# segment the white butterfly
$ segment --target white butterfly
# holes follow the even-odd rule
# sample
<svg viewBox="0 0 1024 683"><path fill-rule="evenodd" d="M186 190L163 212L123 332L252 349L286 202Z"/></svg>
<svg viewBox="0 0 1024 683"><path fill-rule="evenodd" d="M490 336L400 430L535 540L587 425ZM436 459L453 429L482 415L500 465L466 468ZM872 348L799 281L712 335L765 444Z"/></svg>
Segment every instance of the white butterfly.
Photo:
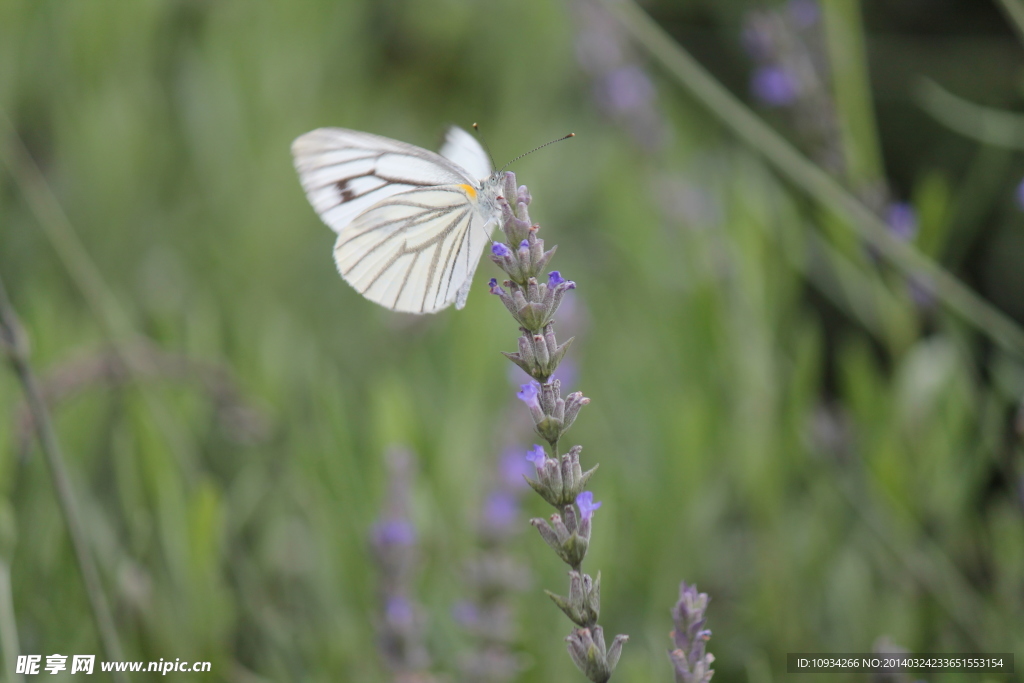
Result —
<svg viewBox="0 0 1024 683"><path fill-rule="evenodd" d="M343 278L365 297L392 310L413 313L435 313L454 302L459 310L463 307L482 252L501 213L498 201L504 176L492 172L488 155L474 137L458 127L452 127L439 154L402 142L363 132L336 128L321 128L300 136L292 144L293 161L309 201L324 222L338 234L334 249L335 264Z"/></svg>

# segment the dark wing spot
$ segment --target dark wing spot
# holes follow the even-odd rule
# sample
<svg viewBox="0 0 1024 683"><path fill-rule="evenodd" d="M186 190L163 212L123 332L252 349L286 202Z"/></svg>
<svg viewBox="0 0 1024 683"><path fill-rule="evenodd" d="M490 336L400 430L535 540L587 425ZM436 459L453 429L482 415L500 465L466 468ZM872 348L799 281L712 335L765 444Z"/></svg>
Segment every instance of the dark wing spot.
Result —
<svg viewBox="0 0 1024 683"><path fill-rule="evenodd" d="M355 198L355 192L347 185L352 178L345 178L335 183L340 195L341 202L348 202Z"/></svg>

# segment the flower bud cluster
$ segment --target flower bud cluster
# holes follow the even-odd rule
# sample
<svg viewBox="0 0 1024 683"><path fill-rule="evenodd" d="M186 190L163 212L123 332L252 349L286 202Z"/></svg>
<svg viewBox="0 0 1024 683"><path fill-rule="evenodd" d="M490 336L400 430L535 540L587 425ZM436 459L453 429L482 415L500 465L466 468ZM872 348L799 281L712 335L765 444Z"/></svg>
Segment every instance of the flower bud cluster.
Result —
<svg viewBox="0 0 1024 683"><path fill-rule="evenodd" d="M525 477L530 486L547 502L558 509L571 505L584 491L586 484L598 466L592 468L584 472L580 463L581 446L573 446L568 453L562 455L558 458L548 458L541 446L535 445L526 458L535 465L536 479Z"/></svg>
<svg viewBox="0 0 1024 683"><path fill-rule="evenodd" d="M599 617L600 607L600 571L595 581L588 575L575 571L569 571L570 589L568 597L560 596L550 591L544 591L566 615L571 620L579 626L584 628L595 626Z"/></svg>
<svg viewBox="0 0 1024 683"><path fill-rule="evenodd" d="M581 408L589 403L590 399L583 396L581 392L573 392L563 399L560 394L560 381L556 380L541 384L530 382L521 386L516 396L525 403L531 414L536 432L554 447L560 438L573 424Z"/></svg>
<svg viewBox="0 0 1024 683"><path fill-rule="evenodd" d="M602 627L595 625L594 627L577 629L566 638L569 653L577 667L594 683L604 683L609 680L621 654L622 647L629 637L625 635L617 635L614 639L611 647L606 648Z"/></svg>
<svg viewBox="0 0 1024 683"><path fill-rule="evenodd" d="M591 519L595 510L601 506L600 502L594 503L592 492L586 491L577 495L576 504L581 509L578 515L575 507L571 504L564 506L562 515L554 514L550 517L550 522L540 518L531 519L531 523L538 531L544 540L559 556L567 564L575 570L578 570L588 550L591 533ZM592 625L593 621L577 622L581 625ZM594 607L594 620L596 622L598 607ZM577 620L571 614L570 619ZM582 603L576 606L582 608Z"/></svg>
<svg viewBox="0 0 1024 683"><path fill-rule="evenodd" d="M498 199L502 212L502 229L508 242L492 244L491 258L509 277L500 286L496 278L490 281L491 293L499 297L519 326L518 351L503 354L535 380L521 386L517 396L528 407L537 433L550 445L550 454L537 444L526 457L535 466L536 478L525 477L530 486L558 511L547 520L539 518L530 521L545 541L570 568L569 596L546 593L577 627L566 639L569 653L577 667L594 683L605 683L610 677L627 637L620 634L607 649L601 627L597 625L600 608L600 573L595 581L580 569L590 544L593 514L601 505L585 487L597 466L585 472L580 463L580 445L559 456L558 441L573 424L581 408L591 401L578 391L561 397L561 381L552 377L573 340L558 344L554 329L554 317L566 292L575 288L575 283L562 277L560 271L550 271L545 279L541 274L555 253L555 248L545 251L544 242L537 235L539 228L528 217L530 195L525 186L516 188L514 173L505 174L505 197L515 197L515 208L505 198Z"/></svg>
<svg viewBox="0 0 1024 683"><path fill-rule="evenodd" d="M521 327L522 334L518 340L519 351L513 353L501 352L524 371L536 380L543 382L547 381L562 360L574 338L571 338L559 346L556 340L552 323L548 322L544 326L541 333L537 334L528 331L525 327Z"/></svg>
<svg viewBox="0 0 1024 683"><path fill-rule="evenodd" d="M535 276L524 276L522 285L513 279L503 281L503 285L510 288L509 292L499 285L496 278L492 278L489 284L490 292L498 296L523 330L524 335L540 336L542 329L550 323L565 293L576 288L575 282L564 280L559 271L550 271L546 282L539 282ZM522 266L512 256L513 252L501 243L496 243L492 248L492 259L501 266L506 269L505 261L511 262L505 271L511 274L521 272ZM529 252L525 239L517 255L529 258ZM558 345L553 343L552 354ZM529 374L534 374L531 370L524 368Z"/></svg>

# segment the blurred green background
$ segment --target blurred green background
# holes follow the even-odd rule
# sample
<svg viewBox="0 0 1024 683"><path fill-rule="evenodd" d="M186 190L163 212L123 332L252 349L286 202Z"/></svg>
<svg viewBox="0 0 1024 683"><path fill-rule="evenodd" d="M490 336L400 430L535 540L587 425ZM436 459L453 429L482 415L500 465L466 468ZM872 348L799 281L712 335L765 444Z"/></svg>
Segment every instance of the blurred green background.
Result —
<svg viewBox="0 0 1024 683"><path fill-rule="evenodd" d="M522 160L512 168L532 192L531 214L559 251L553 265L574 280L576 388L592 399L569 436L600 469L590 486L602 502L585 568L603 574L603 626L632 636L613 681L669 681L669 611L683 578L710 594L716 680L764 683L784 679L786 652L867 652L881 635L914 652L1024 652L1024 530L1018 401L1024 392L1024 358L992 342L984 329L944 309L939 291L896 270L797 184L782 179L590 3L360 0L269 2L4 0L0 5L0 105L13 126L0 128L0 271L31 338L34 365L48 388L85 524L128 659L212 660L211 681L390 681L374 647L379 607L366 534L386 506L386 449L404 443L419 457L411 510L421 544L415 588L435 673L452 672L471 642L450 615L465 588L459 568L477 552L479 508L501 452L533 444L503 351L513 351L516 329L484 282L500 273L485 259L466 308L420 319L390 313L364 300L339 279L331 259L333 236L308 206L291 165L290 140L319 125L358 128L434 149L446 125L479 123L498 164L570 130L579 136ZM997 4L967 0L825 0L824 14L800 24L786 3L660 0L644 5L654 18L756 112L879 213L908 201L917 219L911 242L1013 318L1024 322L1024 215L1016 197L1024 126L988 142L973 105L1011 110L1024 104L1024 52ZM0 383L0 520L22 653L100 653L79 574L40 451L25 432L19 386L7 372ZM533 586L519 597L520 682L583 680L563 650L570 625L540 589L564 590L564 569L525 522L549 510L528 496L510 551L533 573ZM780 18L791 55L808 55L818 82L781 106L756 100L748 85L761 57L744 52L744 31L764 16ZM149 374L104 372L112 342L142 357ZM924 76L961 99L962 111L919 93ZM109 290L90 290L87 258ZM941 674L927 680L985 680L980 675ZM65 239L61 211L85 249Z"/></svg>

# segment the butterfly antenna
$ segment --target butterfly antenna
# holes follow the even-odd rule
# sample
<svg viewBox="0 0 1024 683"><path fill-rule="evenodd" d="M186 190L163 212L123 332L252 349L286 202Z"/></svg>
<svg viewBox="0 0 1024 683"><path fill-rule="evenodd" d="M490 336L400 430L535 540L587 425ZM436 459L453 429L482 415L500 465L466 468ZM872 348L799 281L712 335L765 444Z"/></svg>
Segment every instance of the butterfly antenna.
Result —
<svg viewBox="0 0 1024 683"><path fill-rule="evenodd" d="M537 147L525 153L520 155L509 162L498 171L499 174L504 171L507 167L528 155L552 144L571 138L575 137L575 133L570 133L562 137L552 140Z"/></svg>
<svg viewBox="0 0 1024 683"><path fill-rule="evenodd" d="M474 122L472 126L480 142L488 156L491 164L491 168L495 168L495 162L488 145L484 139L478 123Z"/></svg>

